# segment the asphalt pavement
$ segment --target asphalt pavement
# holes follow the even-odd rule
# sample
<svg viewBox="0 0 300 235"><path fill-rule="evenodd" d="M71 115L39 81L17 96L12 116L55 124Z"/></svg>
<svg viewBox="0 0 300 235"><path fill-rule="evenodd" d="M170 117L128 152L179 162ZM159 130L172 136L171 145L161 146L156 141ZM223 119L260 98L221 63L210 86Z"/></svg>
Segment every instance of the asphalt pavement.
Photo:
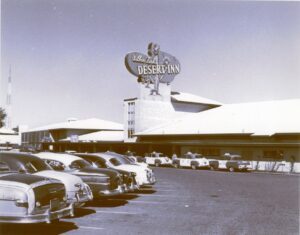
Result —
<svg viewBox="0 0 300 235"><path fill-rule="evenodd" d="M153 168L158 181L153 187L146 187L136 193L132 193L90 203L82 208L77 209L75 218L62 219L58 224L18 225L0 225L0 234L107 234L149 234L153 235L176 234L279 234L299 234L299 189L300 175L292 175L261 173L234 173L219 171L198 170L165 168Z"/></svg>

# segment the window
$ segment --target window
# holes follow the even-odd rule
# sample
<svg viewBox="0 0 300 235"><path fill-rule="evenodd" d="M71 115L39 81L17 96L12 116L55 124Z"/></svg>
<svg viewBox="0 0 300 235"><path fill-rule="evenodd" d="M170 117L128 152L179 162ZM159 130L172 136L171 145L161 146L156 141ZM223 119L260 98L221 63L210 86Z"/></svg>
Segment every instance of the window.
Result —
<svg viewBox="0 0 300 235"><path fill-rule="evenodd" d="M212 148L205 148L207 149L202 149L201 152L202 155L205 156L220 156L220 149Z"/></svg>
<svg viewBox="0 0 300 235"><path fill-rule="evenodd" d="M45 160L46 163L51 167L52 167L53 170L59 171L63 171L65 169L65 165L61 162L53 160Z"/></svg>
<svg viewBox="0 0 300 235"><path fill-rule="evenodd" d="M263 151L263 158L277 160L282 160L284 158L284 154L282 150L267 150Z"/></svg>

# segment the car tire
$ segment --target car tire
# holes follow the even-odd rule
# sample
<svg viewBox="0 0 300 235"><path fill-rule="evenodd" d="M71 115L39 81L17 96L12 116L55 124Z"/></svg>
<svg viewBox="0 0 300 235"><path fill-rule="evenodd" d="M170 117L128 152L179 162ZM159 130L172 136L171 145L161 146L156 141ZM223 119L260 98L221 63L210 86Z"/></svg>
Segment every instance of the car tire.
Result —
<svg viewBox="0 0 300 235"><path fill-rule="evenodd" d="M229 171L232 172L234 172L235 171L234 167L229 167Z"/></svg>
<svg viewBox="0 0 300 235"><path fill-rule="evenodd" d="M191 169L196 170L197 170L197 167L194 163L192 166L191 164Z"/></svg>

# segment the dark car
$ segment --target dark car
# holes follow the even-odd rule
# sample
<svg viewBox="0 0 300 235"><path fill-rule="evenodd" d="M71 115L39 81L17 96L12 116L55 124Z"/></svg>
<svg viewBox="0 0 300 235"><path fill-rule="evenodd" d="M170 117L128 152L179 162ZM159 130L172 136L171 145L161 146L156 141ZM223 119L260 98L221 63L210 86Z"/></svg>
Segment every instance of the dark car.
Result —
<svg viewBox="0 0 300 235"><path fill-rule="evenodd" d="M94 198L98 197L118 195L124 193L123 186L122 188L123 182L121 177L118 172L107 169L97 169L92 167L90 163L81 158L74 155L59 153L42 152L34 155L42 159L54 169L54 170L67 172L80 177L85 183L89 185L93 193Z"/></svg>
<svg viewBox="0 0 300 235"><path fill-rule="evenodd" d="M103 169L113 169L108 167L105 162L105 160L95 154L81 153L74 153L72 154L82 158L90 163L93 167ZM136 181L135 176L137 175L133 172L118 169L114 169L114 171L119 172L123 178L124 188L125 191L132 191L136 189L137 189Z"/></svg>

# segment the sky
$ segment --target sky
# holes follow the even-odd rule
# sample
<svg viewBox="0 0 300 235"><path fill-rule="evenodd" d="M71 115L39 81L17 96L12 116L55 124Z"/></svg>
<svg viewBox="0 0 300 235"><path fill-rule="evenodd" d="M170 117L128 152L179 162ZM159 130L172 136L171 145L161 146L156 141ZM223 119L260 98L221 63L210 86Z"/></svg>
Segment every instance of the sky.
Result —
<svg viewBox="0 0 300 235"><path fill-rule="evenodd" d="M236 103L300 98L300 2L260 2L236 1L230 2L185 0L151 0L144 1L131 0L1 0L1 60L0 107L5 107L8 75L10 65L12 69L12 126L27 125L34 127L64 121L71 117L81 119L94 117L123 123L123 99L138 96L138 84L135 77L126 70L124 60L126 53L135 51L146 54L148 43L153 42L160 44L160 49L173 55L181 62L181 72L171 84L172 90L190 93L225 103Z"/></svg>

